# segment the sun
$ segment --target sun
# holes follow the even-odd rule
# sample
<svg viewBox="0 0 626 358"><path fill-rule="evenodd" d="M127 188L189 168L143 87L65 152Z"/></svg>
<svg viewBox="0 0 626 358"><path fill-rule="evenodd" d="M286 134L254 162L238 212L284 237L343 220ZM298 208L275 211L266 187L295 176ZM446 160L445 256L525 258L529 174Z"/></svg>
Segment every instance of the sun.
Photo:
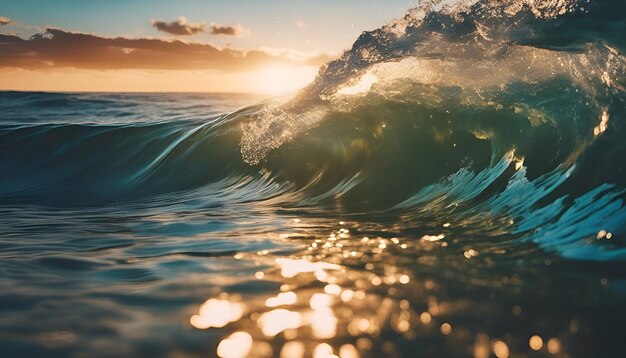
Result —
<svg viewBox="0 0 626 358"><path fill-rule="evenodd" d="M304 87L314 79L317 72L317 68L312 66L275 66L266 67L252 73L250 86L253 92L271 95L281 95L293 92Z"/></svg>

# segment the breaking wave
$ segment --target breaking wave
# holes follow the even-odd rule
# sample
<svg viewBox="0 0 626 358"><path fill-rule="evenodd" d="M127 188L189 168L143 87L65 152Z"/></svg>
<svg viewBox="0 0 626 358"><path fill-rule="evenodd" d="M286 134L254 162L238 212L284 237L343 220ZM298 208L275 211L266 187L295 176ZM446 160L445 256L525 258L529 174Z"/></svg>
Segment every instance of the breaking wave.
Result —
<svg viewBox="0 0 626 358"><path fill-rule="evenodd" d="M326 215L366 216L370 220L402 220L407 226L436 221L452 221L470 231L499 239L504 232L516 242L533 242L543 249L573 259L603 261L626 259L626 248L621 237L626 234L624 118L626 114L625 4L621 1L525 0L511 2L487 1L424 2L387 26L362 34L347 52L321 69L315 81L295 95L266 101L225 116L201 115L202 105L184 109L192 115L147 122L122 120L107 122L49 119L55 108L94 108L109 119L133 116L133 106L111 98L115 105L87 96L3 93L4 108L28 109L36 118L16 120L9 110L0 120L0 196L5 203L28 203L50 206L86 206L189 195L208 202L233 191L232 202L263 204L276 208L301 208Z"/></svg>

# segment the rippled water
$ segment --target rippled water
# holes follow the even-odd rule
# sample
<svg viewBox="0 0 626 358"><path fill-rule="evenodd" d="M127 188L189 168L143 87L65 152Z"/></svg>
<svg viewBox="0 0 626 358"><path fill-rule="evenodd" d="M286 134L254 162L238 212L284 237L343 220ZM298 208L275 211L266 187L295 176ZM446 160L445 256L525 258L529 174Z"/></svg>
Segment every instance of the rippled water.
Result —
<svg viewBox="0 0 626 358"><path fill-rule="evenodd" d="M314 83L294 96L264 101L247 95L169 94L92 94L0 93L0 356L70 356L373 357L381 356L566 357L617 356L622 352L621 328L626 316L624 170L625 61L623 54L624 5L615 1L494 2L468 0L452 8L423 5L386 27L363 34L344 56L324 66Z"/></svg>

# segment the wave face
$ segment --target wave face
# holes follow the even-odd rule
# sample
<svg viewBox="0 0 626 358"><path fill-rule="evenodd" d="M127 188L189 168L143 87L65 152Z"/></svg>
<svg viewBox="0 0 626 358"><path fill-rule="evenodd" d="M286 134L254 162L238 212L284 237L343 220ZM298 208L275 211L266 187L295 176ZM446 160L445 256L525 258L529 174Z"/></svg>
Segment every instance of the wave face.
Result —
<svg viewBox="0 0 626 358"><path fill-rule="evenodd" d="M623 157L626 151L620 140L626 134L623 123L626 110L626 62L624 56L625 5L618 1L461 1L453 4L431 1L409 11L405 17L374 31L364 32L344 55L324 66L314 82L295 96L264 107L245 125L240 147L245 161L268 168L277 178L285 177L321 197L328 197L353 210L406 210L418 216L425 211L444 212L454 205L454 215L479 225L486 215L510 218L512 232L527 234L522 238L570 258L589 260L624 260L623 242L607 244L594 240L603 230L623 234L626 211L623 204L625 179Z"/></svg>
<svg viewBox="0 0 626 358"><path fill-rule="evenodd" d="M0 93L0 180L1 272L6 289L0 298L12 312L12 324L20 330L0 334L9 353L72 355L98 350L97 342L114 342L121 355L150 355L157 351L196 354L217 349L218 340L180 330L180 319L210 297L189 322L199 330L220 326L209 318L214 303L245 313L225 320L254 338L255 352L312 352L322 340L366 356L393 355L456 356L499 349L524 354L530 334L543 333L549 352L585 356L616 352L617 327L603 322L625 317L621 268L626 261L626 141L626 3L622 1L529 0L425 1L385 27L363 33L341 57L323 66L314 82L296 94L232 111L259 100L250 96L216 95ZM76 318L67 328L57 320L76 316L76 306L91 319ZM292 298L298 297L290 311L270 311ZM136 320L146 329L129 335L127 322ZM442 341L451 323L454 341ZM594 308L580 313L580 301ZM277 328L287 338L273 339ZM268 322L292 322L288 328Z"/></svg>

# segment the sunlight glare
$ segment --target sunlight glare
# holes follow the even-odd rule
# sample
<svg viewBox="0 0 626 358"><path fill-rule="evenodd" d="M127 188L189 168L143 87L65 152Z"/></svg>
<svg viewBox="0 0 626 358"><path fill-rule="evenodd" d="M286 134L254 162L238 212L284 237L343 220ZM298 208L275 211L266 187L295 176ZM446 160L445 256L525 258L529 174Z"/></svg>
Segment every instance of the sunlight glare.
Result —
<svg viewBox="0 0 626 358"><path fill-rule="evenodd" d="M250 86L254 92L272 95L281 95L293 92L304 87L312 81L317 73L317 68L312 66L281 66L273 65L252 73Z"/></svg>

